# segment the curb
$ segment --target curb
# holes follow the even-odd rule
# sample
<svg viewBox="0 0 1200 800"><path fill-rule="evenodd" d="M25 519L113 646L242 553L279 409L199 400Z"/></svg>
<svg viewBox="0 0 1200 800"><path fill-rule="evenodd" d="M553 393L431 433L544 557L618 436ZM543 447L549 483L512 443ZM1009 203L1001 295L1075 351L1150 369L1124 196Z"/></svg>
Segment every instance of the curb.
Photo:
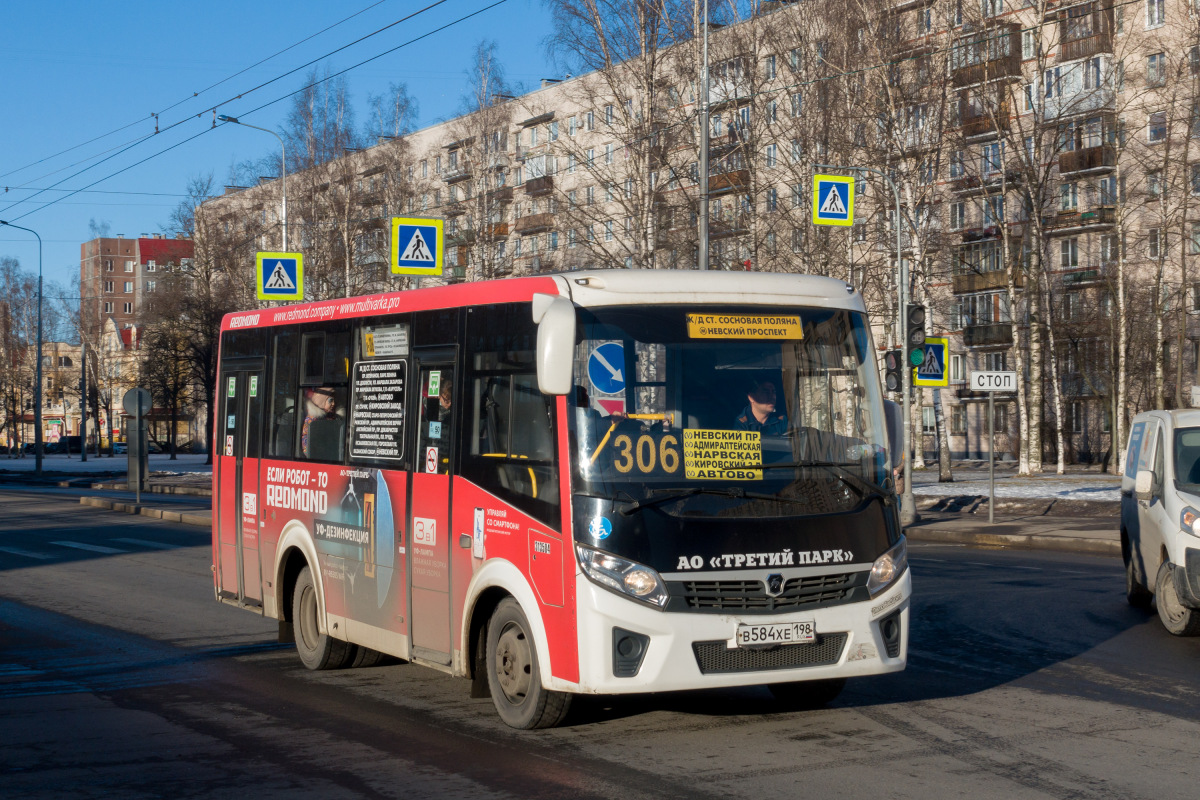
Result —
<svg viewBox="0 0 1200 800"><path fill-rule="evenodd" d="M1115 540L1057 536L1039 536L1031 534L999 534L949 530L923 530L919 528L909 528L905 530L906 537L912 542L947 543L1038 550L1048 550L1121 557L1121 543Z"/></svg>
<svg viewBox="0 0 1200 800"><path fill-rule="evenodd" d="M147 506L123 501L114 501L105 497L80 497L80 503L84 505L173 522L206 528L212 528L211 513L175 511Z"/></svg>
<svg viewBox="0 0 1200 800"><path fill-rule="evenodd" d="M185 496L212 497L212 488L170 484L153 484L143 489L143 492L158 494L168 494ZM87 488L98 490L125 491L131 491L128 482L118 483L92 483Z"/></svg>

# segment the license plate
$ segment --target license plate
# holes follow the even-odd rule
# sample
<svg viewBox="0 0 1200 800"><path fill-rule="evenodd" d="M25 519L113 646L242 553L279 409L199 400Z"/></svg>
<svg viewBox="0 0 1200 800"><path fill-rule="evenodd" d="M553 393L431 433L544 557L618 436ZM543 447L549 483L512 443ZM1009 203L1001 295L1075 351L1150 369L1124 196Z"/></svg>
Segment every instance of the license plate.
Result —
<svg viewBox="0 0 1200 800"><path fill-rule="evenodd" d="M750 625L739 625L736 634L736 646L743 647L814 643L816 638L815 622L811 620L793 622Z"/></svg>

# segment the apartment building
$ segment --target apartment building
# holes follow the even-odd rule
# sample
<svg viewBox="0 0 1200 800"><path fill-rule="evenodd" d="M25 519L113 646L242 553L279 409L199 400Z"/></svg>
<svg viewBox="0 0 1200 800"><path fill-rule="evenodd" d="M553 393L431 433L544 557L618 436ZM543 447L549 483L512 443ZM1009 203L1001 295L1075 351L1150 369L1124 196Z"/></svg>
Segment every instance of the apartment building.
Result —
<svg viewBox="0 0 1200 800"><path fill-rule="evenodd" d="M189 239L170 239L161 234L143 235L135 239L127 239L122 236L96 238L81 245L80 285L81 289L81 318L94 328L106 319L113 319L119 329L134 326L140 322L142 312L152 300L162 271L170 266L190 262L194 253L194 242Z"/></svg>
<svg viewBox="0 0 1200 800"><path fill-rule="evenodd" d="M920 391L915 413L930 455L940 441L953 458L986 458L986 398L965 388L971 370L1017 370L1026 382L1022 403L1003 397L995 406L1000 451L1017 455L1022 442L1066 461L1105 459L1126 418L1141 408L1189 403L1197 362L1199 298L1190 276L1200 243L1200 23L1190 1L902 0L851 3L763 3L750 19L710 30L709 263L711 269L808 272L844 278L861 290L873 314L880 350L894 343L897 224L915 295L931 308L928 333L951 337L950 388ZM387 272L389 217L403 215L444 217L449 281L584 268L696 268L700 200L697 46L689 39L598 72L551 83L520 97L489 96L478 110L288 177L291 243L305 252L310 298L401 288ZM266 178L253 188L232 187L200 208L211 244L253 250L277 247L281 186ZM872 173L859 173L854 227L837 231L811 226L811 175L838 165L872 167L894 180L901 201ZM934 403L941 405L945 424L940 437ZM246 252L230 262L254 263Z"/></svg>

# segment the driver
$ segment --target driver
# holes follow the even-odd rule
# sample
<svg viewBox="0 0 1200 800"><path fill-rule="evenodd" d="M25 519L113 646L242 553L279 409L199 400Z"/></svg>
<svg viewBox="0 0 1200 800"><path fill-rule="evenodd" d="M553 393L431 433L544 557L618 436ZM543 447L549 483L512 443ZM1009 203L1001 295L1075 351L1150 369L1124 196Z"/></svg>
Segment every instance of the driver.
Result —
<svg viewBox="0 0 1200 800"><path fill-rule="evenodd" d="M747 387L747 396L748 404L734 422L737 430L755 431L765 435L785 435L788 429L788 419L786 413L776 410L776 388L770 380L754 379Z"/></svg>

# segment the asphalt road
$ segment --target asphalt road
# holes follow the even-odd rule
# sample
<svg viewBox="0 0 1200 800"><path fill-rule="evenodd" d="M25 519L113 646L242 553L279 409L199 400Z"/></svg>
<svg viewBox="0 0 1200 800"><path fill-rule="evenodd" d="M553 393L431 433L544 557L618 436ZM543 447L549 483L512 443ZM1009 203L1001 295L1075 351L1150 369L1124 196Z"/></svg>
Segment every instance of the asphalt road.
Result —
<svg viewBox="0 0 1200 800"><path fill-rule="evenodd" d="M1120 560L1080 555L915 545L911 552L916 602L909 669L902 674L853 682L831 708L810 712L781 712L764 689L706 692L577 701L563 728L522 734L502 726L487 700L470 700L465 682L400 662L369 669L310 674L287 646L276 645L274 623L212 601L208 533L194 528L93 509L59 496L3 490L0 500L0 797L291 797L752 798L781 797L998 798L1195 798L1200 781L1200 639L1173 639L1154 618L1125 605Z"/></svg>

